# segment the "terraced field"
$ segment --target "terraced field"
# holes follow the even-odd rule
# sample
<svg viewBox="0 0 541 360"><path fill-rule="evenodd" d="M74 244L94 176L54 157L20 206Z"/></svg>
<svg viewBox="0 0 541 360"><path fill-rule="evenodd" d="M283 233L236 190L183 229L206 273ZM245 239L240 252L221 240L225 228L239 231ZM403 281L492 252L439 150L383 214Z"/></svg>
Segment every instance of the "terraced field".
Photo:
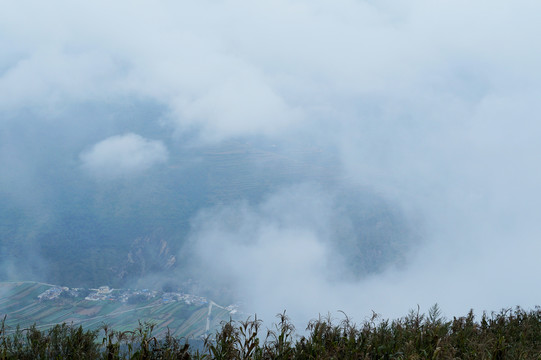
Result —
<svg viewBox="0 0 541 360"><path fill-rule="evenodd" d="M228 320L234 315L228 310L218 306L211 302L204 304L188 304L183 301L165 301L160 297L156 297L134 304L118 301L103 300L93 301L82 299L60 298L49 300L39 300L37 296L56 286L34 282L2 282L0 286L0 314L2 318L6 317L5 324L9 332L13 331L18 324L22 329L35 324L38 329L45 329L64 322L69 324L82 325L86 329L96 329L106 324L113 329L122 331L135 329L141 319L156 324L154 334L159 336L165 334L168 328L177 337L197 338L218 327L221 322Z"/></svg>

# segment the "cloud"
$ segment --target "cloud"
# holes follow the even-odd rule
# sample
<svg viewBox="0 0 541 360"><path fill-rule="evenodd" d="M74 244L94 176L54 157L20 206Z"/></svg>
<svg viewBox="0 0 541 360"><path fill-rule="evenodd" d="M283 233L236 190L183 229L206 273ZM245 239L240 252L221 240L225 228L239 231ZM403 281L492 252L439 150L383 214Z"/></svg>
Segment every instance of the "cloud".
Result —
<svg viewBox="0 0 541 360"><path fill-rule="evenodd" d="M82 4L74 7L61 1L49 7L31 1L28 5L40 14L23 29L19 26L23 9L16 6L8 8L2 16L4 37L11 46L6 50L0 82L0 108L11 110L30 105L42 109L58 108L66 103L96 101L104 101L134 96L152 99L169 107L171 124L181 131L198 130L203 140L217 141L232 136L276 134L302 118L302 111L289 103L263 69L256 64L223 48L217 37L223 28L212 24L216 20L222 23L222 10L225 17L237 16L234 6L216 3L195 4L162 2L151 6L142 3L135 4L89 6ZM204 27L192 21L194 16L206 19Z"/></svg>
<svg viewBox="0 0 541 360"><path fill-rule="evenodd" d="M323 271L319 266L335 251L324 232L341 213L321 190L303 197L318 214L315 221L305 221L306 211L285 200L272 211L264 210L266 205L239 206L232 203L229 212L240 215L239 224L250 229L226 227L223 213L215 209L200 217L192 235L196 242L219 248L229 256L224 259L201 250L202 259L211 266L230 269L226 274L257 289L276 270L288 286L316 281L312 293L329 293L329 297L315 296L319 301L311 302L300 294L286 300L269 295L276 312L295 302L302 308L324 312L345 302L384 312L437 302L458 310L531 304L538 296L531 293L535 275L540 270L533 256L539 252L538 240L541 235L539 210L541 172L537 166L540 151L541 48L536 46L541 28L541 2L529 0L433 1L274 0L255 2L246 0L95 2L78 3L56 0L47 2L21 1L3 7L0 17L0 127L10 120L9 114L31 110L35 121L55 121L43 113L64 111L79 104L130 103L142 99L162 105L165 111L147 121L163 125L163 137L194 136L198 144L239 137L265 137L335 150L333 176L355 187L368 189L422 221L426 241L410 259L408 269L387 269L360 281L335 283L308 277L302 265L319 277ZM167 151L161 142L131 134L108 138L80 155L81 165L88 173L101 179L135 175L167 160ZM301 270L289 261L257 263L254 259L278 254L280 247L298 254ZM40 177L27 163L16 168L25 181L9 180L9 184L35 184L25 177ZM13 169L12 147L2 147L2 169ZM246 264L260 270L244 274L235 254L245 254ZM106 125L96 126L96 138L106 138ZM56 131L35 134L36 144ZM70 121L90 123L86 117L69 116ZM68 139L75 127L58 129ZM296 221L286 222L279 214L286 213ZM111 113L107 121L119 122L117 115ZM0 132L3 143L12 131ZM80 149L73 145L68 151L79 155ZM117 133L136 131L128 125ZM290 279L279 265L295 275ZM21 125L23 133L34 127Z"/></svg>
<svg viewBox="0 0 541 360"><path fill-rule="evenodd" d="M336 130L347 128L351 122L372 126L369 116L381 111L388 116L429 116L431 122L448 121L440 115L463 116L485 96L498 92L510 94L537 86L539 75L537 69L541 53L530 45L535 42L538 23L533 15L540 6L526 0L516 2L510 7L504 0L495 3L458 1L434 4L424 0L402 3L341 0L333 3L306 1L264 1L256 6L248 1L155 2L71 4L58 0L46 6L34 1L11 5L1 15L5 54L1 65L0 108L11 109L30 105L58 108L66 102L106 101L133 96L153 99L169 109L168 121L180 132L196 130L204 141L218 141L228 137L262 135L283 137L289 130L307 134L331 131L331 135L340 137ZM502 53L501 40L506 43L506 51Z"/></svg>
<svg viewBox="0 0 541 360"><path fill-rule="evenodd" d="M130 133L124 135L112 136L96 144L89 150L80 154L81 165L83 169L96 178L105 179L113 179L140 174L148 170L155 165L165 163L168 158L168 153L166 148L161 141L146 139L136 134Z"/></svg>
<svg viewBox="0 0 541 360"><path fill-rule="evenodd" d="M297 324L303 324L320 314L345 312L356 321L360 321L374 311L386 317L400 317L419 304L423 312L435 303L441 304L446 316L464 314L472 308L477 312L521 305L528 308L536 305L536 298L531 296L531 286L541 268L536 259L540 246L536 239L539 234L527 219L521 231L507 223L492 229L495 214L464 213L464 217L475 216L473 223L467 223L453 211L443 216L439 211L431 220L439 219L444 224L430 223L427 229L429 237L415 241L404 230L396 241L406 244L389 243L399 248L406 259L394 256L385 243L385 230L390 224L363 225L355 229L348 228L347 223L358 219L342 211L335 195L330 194L328 188L318 189L311 186L297 186L271 194L261 202L251 205L240 203L206 209L193 222L189 245L182 249L181 254L188 252L199 280L218 294L225 289L245 305L245 309L268 322L272 321L274 314L285 309ZM376 254L383 251L384 255L378 262L384 265L374 272L362 271L351 277L352 269L360 263L370 261L374 255L362 247L363 242L370 242ZM361 254L353 264L347 256L357 252ZM366 198L356 198L356 202L371 202ZM347 229L343 237L339 236L343 226ZM450 211L444 203L442 211ZM376 211L377 207L370 203L372 210Z"/></svg>
<svg viewBox="0 0 541 360"><path fill-rule="evenodd" d="M353 297L341 298L347 289L358 295L364 291L363 282L390 268L403 269L406 253L420 243L419 234L413 234L400 211L390 211L388 202L369 192L357 192L353 189L321 187L309 183L284 188L269 195L260 202L251 205L245 202L229 204L204 210L193 220L190 238L187 244L181 251L181 255L189 252L191 265L204 286L211 289L229 292L233 299L243 301L248 311L256 312L270 320L276 312L285 309L299 321L306 321L319 313L339 309L341 305L357 315L360 311L351 307ZM386 216L373 215L379 211Z"/></svg>
<svg viewBox="0 0 541 360"><path fill-rule="evenodd" d="M334 255L338 256L324 234L317 232L315 220L329 221L324 214L328 207L322 204L314 207L322 198L306 197L306 193L293 197L305 203L306 207L296 206L295 201L288 199L288 195L294 195L290 190L273 196L255 208L243 203L209 210L200 214L195 223L195 229L191 236L190 250L193 255L191 267L199 269L198 278L207 287L220 289L217 294L226 289L237 299L245 303L248 311L255 311L259 315L271 315L285 308L298 317L301 303L318 294L321 284L336 276L329 266ZM296 212L302 207L307 211ZM298 221L304 215L306 221ZM305 310L312 310L308 305ZM321 225L320 230L327 226ZM340 263L339 257L334 258ZM310 316L303 311L304 316Z"/></svg>

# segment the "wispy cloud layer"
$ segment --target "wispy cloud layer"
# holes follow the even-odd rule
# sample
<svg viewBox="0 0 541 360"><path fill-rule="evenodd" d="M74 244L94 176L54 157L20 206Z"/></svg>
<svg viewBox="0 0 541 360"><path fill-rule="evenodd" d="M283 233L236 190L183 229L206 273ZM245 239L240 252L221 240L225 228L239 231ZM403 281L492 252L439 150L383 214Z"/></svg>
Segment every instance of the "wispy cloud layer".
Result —
<svg viewBox="0 0 541 360"><path fill-rule="evenodd" d="M269 213L256 207L231 205L230 211L240 213L242 226L254 226L254 230L223 228L223 213L212 209L190 235L200 246L202 260L210 266L229 269L225 274L251 285L242 296L250 296L251 289L268 281L268 274L283 268L296 275L285 279L289 287L316 284L312 293L332 293L309 309L325 311L346 299L383 312L436 301L462 312L469 306L485 308L533 303L531 280L541 269L532 254L538 254L540 233L541 171L538 167L541 106L541 47L536 46L541 32L541 2L528 0L458 1L411 0L356 1L280 0L254 2L245 0L201 1L72 2L55 0L46 2L22 1L3 6L0 15L0 126L1 151L23 151L11 120L30 112L27 131L37 122L85 122L85 129L92 128L87 117L74 116L72 109L79 104L110 104L146 101L161 105L165 111L147 121L163 130L158 137L128 128L113 135L104 123L118 123L115 113L97 126L91 140L68 147L73 156L91 176L110 179L141 173L167 161L173 150L166 149L164 143L190 139L199 145L240 137L266 137L275 140L299 141L335 151L339 180L372 192L422 221L426 245L410 258L409 269L392 270L359 282L342 283L324 280L318 284L321 263L327 261L334 248L322 239L318 224L337 215L321 215L320 221L276 224L277 214L290 213L291 203L281 201L280 209ZM335 213L334 205L327 205L324 193L313 193L317 214ZM298 254L298 264L285 255L283 262L259 262L255 259L282 252ZM290 299L281 299L278 291L263 296L278 313ZM0 168L9 168L15 158L32 158L0 154ZM242 266L234 255L241 254L252 262ZM255 266L259 270L243 275L241 269ZM375 294L371 301L357 300L369 292ZM213 257L206 247L222 249ZM509 291L497 287L504 278ZM455 296L455 290L469 293L466 297ZM72 134L76 126L60 130Z"/></svg>

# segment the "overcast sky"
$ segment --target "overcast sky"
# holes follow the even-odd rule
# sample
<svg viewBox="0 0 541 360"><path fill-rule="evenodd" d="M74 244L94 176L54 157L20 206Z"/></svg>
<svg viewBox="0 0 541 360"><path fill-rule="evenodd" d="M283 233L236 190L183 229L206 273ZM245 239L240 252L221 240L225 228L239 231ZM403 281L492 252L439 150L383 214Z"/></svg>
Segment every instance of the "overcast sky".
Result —
<svg viewBox="0 0 541 360"><path fill-rule="evenodd" d="M24 155L37 139L61 139L78 169L91 178L108 181L142 174L164 164L175 149L167 145L185 141L204 146L232 138L258 136L274 140L298 140L336 150L341 175L349 185L368 188L423 221L424 245L410 256L407 268L393 269L358 282L342 282L322 276L329 268L319 268L334 252L309 222L301 225L278 221L281 210L264 210L269 202L289 208L286 190L271 195L261 204L251 207L232 203L229 208L242 214L249 230L219 232L224 213L212 209L196 219L191 239L200 246L200 259L225 275L238 280L238 292L268 314L288 308L306 317L341 309L362 317L374 310L386 316L402 315L418 303L425 308L438 301L446 314L465 313L469 308L493 310L516 305L531 307L540 299L541 203L541 121L541 2L530 0L462 0L358 1L352 0L194 1L50 1L0 1L0 184L5 194L24 193L40 175L40 161ZM109 130L108 124L122 121L114 116L95 119L76 112L92 104L121 104L144 101L162 109L160 115L142 120L162 130L154 134ZM323 200L318 209L323 217L336 210ZM218 240L224 250L214 254L204 250ZM288 280L275 285L268 274L274 274ZM300 195L311 199L324 196L314 191ZM34 134L44 124L55 132ZM250 261L243 263L234 258L238 253ZM243 271L254 266L261 271Z"/></svg>

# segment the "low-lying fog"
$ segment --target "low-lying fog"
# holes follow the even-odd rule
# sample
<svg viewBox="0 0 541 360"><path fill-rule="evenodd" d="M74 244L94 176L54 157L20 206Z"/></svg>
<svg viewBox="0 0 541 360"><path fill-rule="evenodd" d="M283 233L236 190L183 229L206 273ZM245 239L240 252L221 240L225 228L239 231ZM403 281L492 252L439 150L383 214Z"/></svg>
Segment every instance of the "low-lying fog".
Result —
<svg viewBox="0 0 541 360"><path fill-rule="evenodd" d="M257 312L266 320L285 309L298 321L341 310L360 321L374 310L386 317L401 316L419 304L422 310L437 302L448 316L518 305L528 308L539 303L538 277L541 267L540 167L541 53L537 44L541 30L541 3L533 1L350 1L185 1L77 3L57 0L6 3L0 14L0 278L57 281L68 285L159 284L192 277L200 291L218 297L242 299L249 312ZM159 250L145 250L146 243L156 243Z"/></svg>

